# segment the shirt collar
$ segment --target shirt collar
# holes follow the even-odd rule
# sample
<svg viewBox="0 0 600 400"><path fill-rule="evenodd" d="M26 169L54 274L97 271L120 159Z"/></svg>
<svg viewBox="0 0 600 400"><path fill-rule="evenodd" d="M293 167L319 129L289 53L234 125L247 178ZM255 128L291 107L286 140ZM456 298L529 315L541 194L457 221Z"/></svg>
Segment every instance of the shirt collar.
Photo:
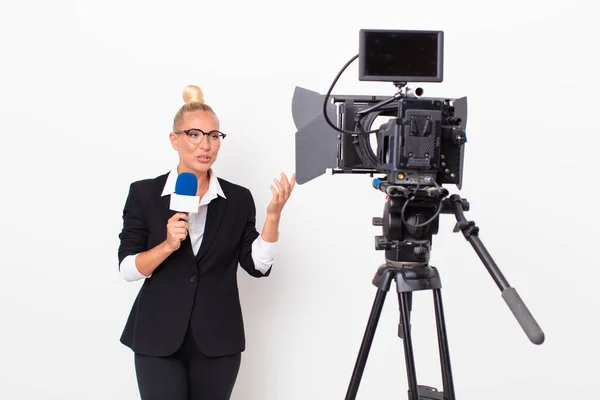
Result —
<svg viewBox="0 0 600 400"><path fill-rule="evenodd" d="M227 198L226 197L218 180L219 179L212 168L209 170L210 178L208 190L201 200L201 205L205 203L204 199L208 199L209 201L217 197L217 195L223 198ZM174 193L177 179L178 176L177 167L176 167L170 171L164 186L161 196L165 196Z"/></svg>

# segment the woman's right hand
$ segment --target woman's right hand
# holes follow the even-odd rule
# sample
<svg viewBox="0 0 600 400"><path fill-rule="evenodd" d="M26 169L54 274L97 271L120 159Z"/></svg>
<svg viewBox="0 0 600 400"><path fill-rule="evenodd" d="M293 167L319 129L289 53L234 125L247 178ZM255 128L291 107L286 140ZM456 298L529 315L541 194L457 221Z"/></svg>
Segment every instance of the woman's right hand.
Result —
<svg viewBox="0 0 600 400"><path fill-rule="evenodd" d="M185 213L176 213L168 220L167 227L167 231L166 244L173 252L180 248L181 243L187 236L189 227L188 222L188 215Z"/></svg>

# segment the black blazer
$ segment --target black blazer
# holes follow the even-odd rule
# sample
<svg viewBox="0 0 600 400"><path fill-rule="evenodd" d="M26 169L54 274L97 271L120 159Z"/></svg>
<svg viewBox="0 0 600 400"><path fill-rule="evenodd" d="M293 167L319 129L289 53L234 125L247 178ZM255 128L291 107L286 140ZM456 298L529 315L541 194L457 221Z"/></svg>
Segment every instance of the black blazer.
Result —
<svg viewBox="0 0 600 400"><path fill-rule="evenodd" d="M154 272L150 278L146 278L135 300L121 337L121 342L137 353L155 356L166 356L172 354L180 347L189 325L200 351L209 356L219 356L242 352L245 348L245 335L237 282L237 270L238 264L253 277L269 276L271 268L264 274L255 268L251 255L251 246L259 234L255 227L255 204L249 189L218 178L226 199L219 197L209 202L204 236L198 254L194 254L189 236L182 242L180 248L169 256ZM119 265L125 257L153 248L165 240L167 220L176 212L169 209L170 195L160 197L168 175L164 174L156 178L138 181L131 184L123 213L123 225L118 252Z"/></svg>

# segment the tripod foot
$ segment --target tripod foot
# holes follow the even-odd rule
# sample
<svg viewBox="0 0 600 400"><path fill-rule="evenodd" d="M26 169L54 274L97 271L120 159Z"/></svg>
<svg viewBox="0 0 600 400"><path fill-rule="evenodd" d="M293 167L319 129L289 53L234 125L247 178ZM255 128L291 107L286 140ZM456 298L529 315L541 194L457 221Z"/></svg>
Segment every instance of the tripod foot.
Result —
<svg viewBox="0 0 600 400"><path fill-rule="evenodd" d="M432 387L420 385L418 387L418 400L445 400L443 392L439 392L438 389ZM409 390L409 399L411 399L411 394Z"/></svg>

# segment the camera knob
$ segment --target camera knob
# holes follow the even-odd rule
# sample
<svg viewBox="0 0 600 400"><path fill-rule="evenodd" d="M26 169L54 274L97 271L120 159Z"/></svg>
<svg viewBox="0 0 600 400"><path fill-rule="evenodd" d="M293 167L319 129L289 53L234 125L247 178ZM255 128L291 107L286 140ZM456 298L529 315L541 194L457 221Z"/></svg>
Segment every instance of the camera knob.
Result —
<svg viewBox="0 0 600 400"><path fill-rule="evenodd" d="M383 218L379 217L374 217L372 221L373 226L383 226Z"/></svg>
<svg viewBox="0 0 600 400"><path fill-rule="evenodd" d="M387 238L384 236L376 236L375 239L375 249L378 250L384 250L387 248L388 242Z"/></svg>
<svg viewBox="0 0 600 400"><path fill-rule="evenodd" d="M460 145L464 144L466 141L466 137L465 132L460 130L457 130L452 133L452 139L455 144Z"/></svg>

